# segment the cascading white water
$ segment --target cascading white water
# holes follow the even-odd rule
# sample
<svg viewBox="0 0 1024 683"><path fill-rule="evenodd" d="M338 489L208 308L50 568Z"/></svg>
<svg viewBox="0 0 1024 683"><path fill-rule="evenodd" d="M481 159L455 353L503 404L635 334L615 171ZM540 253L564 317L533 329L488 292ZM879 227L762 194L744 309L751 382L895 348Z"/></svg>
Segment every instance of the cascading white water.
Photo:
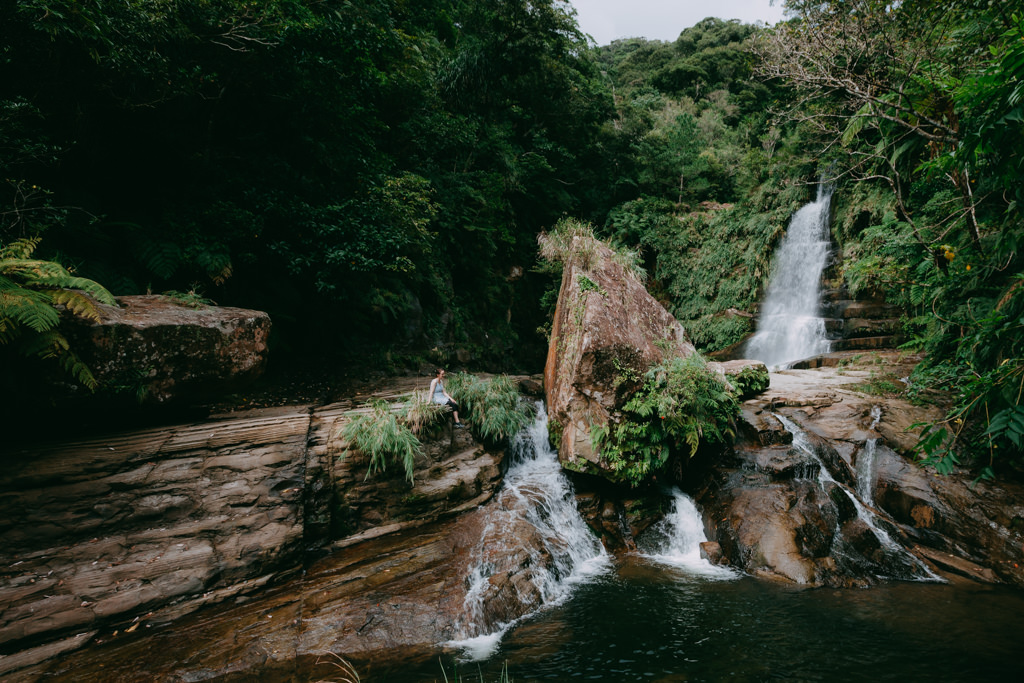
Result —
<svg viewBox="0 0 1024 683"><path fill-rule="evenodd" d="M857 485L857 493L861 500L868 504L873 506L874 470L877 444L878 438L866 440L864 447L857 456L855 470ZM872 409L871 413L873 420L869 429L874 430L881 418L881 407L876 405Z"/></svg>
<svg viewBox="0 0 1024 683"><path fill-rule="evenodd" d="M692 499L675 486L672 490L673 502L673 510L653 528L651 533L652 549L644 553L648 558L683 569L688 573L716 579L729 579L738 578L739 574L732 569L714 565L700 556L700 544L707 541L703 522L700 513Z"/></svg>
<svg viewBox="0 0 1024 683"><path fill-rule="evenodd" d="M470 571L469 587L464 603L464 618L460 630L468 635L479 634L450 644L462 649L466 658L472 660L486 658L497 647L501 637L514 622L494 624L486 624L484 605L490 585L489 579L497 569L494 561L486 559L523 551L522 547L508 547L518 541L506 533L525 522L536 530L538 547L530 549L531 557L517 573L523 577L531 595L522 597L524 603L540 595L539 608L557 604L569 596L573 585L610 569L610 560L602 544L591 532L577 510L572 487L548 441L547 416L543 403L538 402L536 420L514 438L512 446L512 462L505 476L502 489L491 506L488 521L474 554L477 559Z"/></svg>
<svg viewBox="0 0 1024 683"><path fill-rule="evenodd" d="M841 483L834 479L811 445L804 431L792 421L778 414L773 414L793 437L792 445L811 457L819 465L818 481L823 487L828 483L835 485L846 494L855 507L858 517L869 527L889 556L896 560L896 564L901 565L908 570L909 574L905 576L898 576L892 578L904 578L928 581L942 581L942 579L929 570L926 565L893 540L886 530L879 525L877 516L861 502L856 495Z"/></svg>
<svg viewBox="0 0 1024 683"><path fill-rule="evenodd" d="M775 267L762 305L756 333L747 343L744 357L763 361L768 367L777 367L790 362L827 352L831 346L826 337L825 322L819 313L820 281L829 251L830 239L829 223L832 188L826 184L821 184L815 201L804 206L794 214L775 256Z"/></svg>

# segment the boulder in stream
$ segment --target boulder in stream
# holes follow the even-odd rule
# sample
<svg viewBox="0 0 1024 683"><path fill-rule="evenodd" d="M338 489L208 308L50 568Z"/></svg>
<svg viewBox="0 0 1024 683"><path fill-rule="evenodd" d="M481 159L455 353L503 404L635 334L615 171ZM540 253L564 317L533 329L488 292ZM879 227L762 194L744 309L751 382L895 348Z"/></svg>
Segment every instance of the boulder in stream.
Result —
<svg viewBox="0 0 1024 683"><path fill-rule="evenodd" d="M681 325L645 288L606 245L588 236L575 236L571 253L588 255L568 259L564 264L562 281L551 334L544 378L551 433L558 447L560 460L571 469L609 476L610 469L593 447L591 441L591 426L606 424L636 390L644 373L670 355L687 356L696 353Z"/></svg>

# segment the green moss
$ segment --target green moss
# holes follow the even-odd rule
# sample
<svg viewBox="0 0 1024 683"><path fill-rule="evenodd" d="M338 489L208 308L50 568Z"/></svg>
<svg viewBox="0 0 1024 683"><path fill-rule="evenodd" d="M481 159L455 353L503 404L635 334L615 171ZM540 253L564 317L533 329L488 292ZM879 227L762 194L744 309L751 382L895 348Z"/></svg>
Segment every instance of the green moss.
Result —
<svg viewBox="0 0 1024 683"><path fill-rule="evenodd" d="M557 450L560 448L562 436L564 428L558 420L553 418L548 420L547 427L549 440L553 448Z"/></svg>

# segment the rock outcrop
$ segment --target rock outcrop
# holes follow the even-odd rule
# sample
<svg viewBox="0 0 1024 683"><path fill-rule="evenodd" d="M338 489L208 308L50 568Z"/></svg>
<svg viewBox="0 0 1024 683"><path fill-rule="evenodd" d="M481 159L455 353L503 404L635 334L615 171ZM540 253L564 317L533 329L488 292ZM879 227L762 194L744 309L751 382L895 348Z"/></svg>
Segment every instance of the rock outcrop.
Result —
<svg viewBox="0 0 1024 683"><path fill-rule="evenodd" d="M710 539L718 542L727 562L755 575L807 585L851 586L869 584L880 578L920 578L926 563L983 580L999 580L1024 586L1024 491L1007 482L966 485L960 478L930 476L907 459L917 439L912 424L941 418L939 409L920 407L898 398L869 393L880 370L897 377L906 375L915 360L895 353L861 354L833 353L805 368L772 373L771 389L742 405L741 436L731 461L722 460L698 498L708 520ZM801 430L802 448L794 447L792 430ZM791 420L794 426L787 429L775 415Z"/></svg>
<svg viewBox="0 0 1024 683"><path fill-rule="evenodd" d="M0 675L81 645L94 636L144 622L147 627L178 618L200 607L251 592L300 570L310 548L351 548L368 539L417 527L472 509L491 497L501 479L501 452L486 451L464 430L444 430L419 459L411 488L399 472L365 481L366 463L358 451L339 459L347 445L340 438L340 427L362 409L349 402L320 407L302 406L243 411L197 423L121 433L77 443L20 448L3 454L0 485ZM411 379L375 396L399 400L424 382Z"/></svg>
<svg viewBox="0 0 1024 683"><path fill-rule="evenodd" d="M127 296L118 298L119 306L98 305L102 315L99 323L78 320L67 322L62 329L78 354L102 384L150 403L162 403L176 398L201 396L211 390L224 391L243 385L262 374L267 361L267 339L272 325L267 313L252 310L201 305L192 308L171 297L153 295L149 296Z"/></svg>
<svg viewBox="0 0 1024 683"><path fill-rule="evenodd" d="M588 263L577 258L565 264L551 335L544 376L551 432L558 444L560 460L574 469L603 474L608 468L591 446L591 426L607 424L612 414L638 388L640 379L649 368L659 363L669 354L687 356L695 352L680 323L651 296L633 274L616 261L611 249L596 241Z"/></svg>

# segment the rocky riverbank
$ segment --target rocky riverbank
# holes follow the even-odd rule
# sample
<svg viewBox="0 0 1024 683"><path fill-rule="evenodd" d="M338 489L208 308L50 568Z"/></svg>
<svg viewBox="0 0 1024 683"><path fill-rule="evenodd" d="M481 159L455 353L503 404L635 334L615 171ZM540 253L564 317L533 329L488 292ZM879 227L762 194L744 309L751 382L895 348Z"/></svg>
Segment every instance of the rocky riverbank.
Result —
<svg viewBox="0 0 1024 683"><path fill-rule="evenodd" d="M470 565L494 513L523 502L516 497L498 497L503 454L483 450L463 431L440 434L416 469L416 486L408 490L400 479L365 481L358 457L339 461L338 426L360 408L362 397L321 407L304 406L238 411L199 423L20 453L23 465L4 475L4 573L2 578L4 651L0 666L7 680L183 680L193 675L304 681L330 677L339 656L357 662L364 675L384 669L390 659L435 656L442 642L467 635L465 608ZM871 584L888 572L877 542L837 487L857 490L861 466L872 453L868 506L895 542L935 575L1022 585L1024 496L1013 481L972 485L961 476L935 477L915 466L904 454L914 441L907 426L935 414L877 390L880 378L903 373L916 359L885 352L833 354L810 367L773 373L769 390L743 404L740 439L733 451L685 473L690 492L704 509L711 557L763 579L808 585L851 586ZM612 554L631 553L644 529L658 518L659 492L618 488L577 477L579 507ZM542 597L522 582L522 569L545 559L526 527L510 531L520 552L494 557L487 622L501 623L538 607ZM793 435L774 415L790 420L812 442L817 461L793 449ZM422 378L395 380L374 395L397 399L424 384ZM826 468L833 483L818 491L816 468ZM860 553L856 563L836 556L837 550Z"/></svg>

